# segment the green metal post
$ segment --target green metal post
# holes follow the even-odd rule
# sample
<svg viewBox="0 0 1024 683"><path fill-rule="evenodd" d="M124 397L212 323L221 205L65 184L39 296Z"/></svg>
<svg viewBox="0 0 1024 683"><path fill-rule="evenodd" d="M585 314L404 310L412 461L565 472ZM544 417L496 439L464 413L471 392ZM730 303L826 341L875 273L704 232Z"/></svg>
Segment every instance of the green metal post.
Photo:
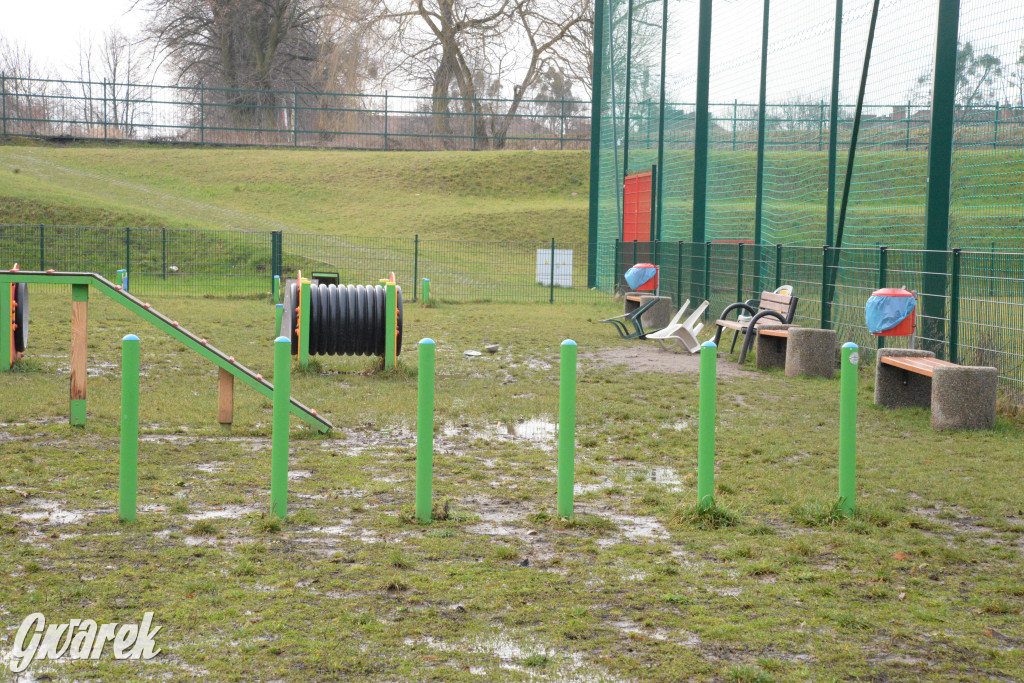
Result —
<svg viewBox="0 0 1024 683"><path fill-rule="evenodd" d="M888 247L880 244L879 249L879 261L878 288L881 289L887 287L887 271ZM884 348L885 340L885 336L877 336L877 348Z"/></svg>
<svg viewBox="0 0 1024 683"><path fill-rule="evenodd" d="M743 277L744 255L744 245L742 242L737 244L737 270L736 301L744 301L743 292Z"/></svg>
<svg viewBox="0 0 1024 683"><path fill-rule="evenodd" d="M659 182L659 168L657 164L653 164L651 168L652 178L650 204L650 225L649 227L650 239L657 243L659 238L656 227L656 217L658 213L658 197L657 193ZM655 259L654 263L657 263Z"/></svg>
<svg viewBox="0 0 1024 683"><path fill-rule="evenodd" d="M0 118L2 118L2 134L6 139L7 133L6 99L6 79L5 74L0 73Z"/></svg>
<svg viewBox="0 0 1024 683"><path fill-rule="evenodd" d="M205 86L201 82L200 89L200 144L205 145Z"/></svg>
<svg viewBox="0 0 1024 683"><path fill-rule="evenodd" d="M710 290L712 241L708 241L705 243L703 263L703 299L710 302Z"/></svg>
<svg viewBox="0 0 1024 683"><path fill-rule="evenodd" d="M272 301L277 302L280 300L280 275L274 275L272 279Z"/></svg>
<svg viewBox="0 0 1024 683"><path fill-rule="evenodd" d="M291 365L290 356L291 343L288 337L280 336L275 339L274 348L274 373L272 427L271 498L270 504L271 514L283 520L287 514L289 452L290 378Z"/></svg>
<svg viewBox="0 0 1024 683"><path fill-rule="evenodd" d="M427 278L422 278L422 289L423 303L428 304L430 300L430 280Z"/></svg>
<svg viewBox="0 0 1024 683"><path fill-rule="evenodd" d="M754 242L755 246L755 257L753 277L755 293L760 291L761 268L761 258L760 249L762 241L763 227L763 201L766 131L766 102L770 4L770 0L764 0L760 73L757 152L757 161L755 199ZM743 301L742 296L736 301Z"/></svg>
<svg viewBox="0 0 1024 683"><path fill-rule="evenodd" d="M432 520L432 486L434 430L434 389L436 344L431 338L423 338L419 344L417 435L417 443L415 511L418 522L426 524Z"/></svg>
<svg viewBox="0 0 1024 683"><path fill-rule="evenodd" d="M922 284L920 337L925 349L941 354L944 329L947 259L949 244L950 193L952 181L952 150L958 67L958 37L960 0L939 0L928 168L924 273Z"/></svg>
<svg viewBox="0 0 1024 683"><path fill-rule="evenodd" d="M45 226L41 224L39 226L39 257L40 263L39 270L44 272L45 268Z"/></svg>
<svg viewBox="0 0 1024 683"><path fill-rule="evenodd" d="M705 241L708 156L709 134L709 105L710 55L712 24L712 0L700 0L697 58L697 80L695 126L693 200L692 229L691 241L697 243Z"/></svg>
<svg viewBox="0 0 1024 683"><path fill-rule="evenodd" d="M565 100L563 96L561 100L560 123L560 136L559 140L560 144L559 150L564 150L565 132Z"/></svg>
<svg viewBox="0 0 1024 683"><path fill-rule="evenodd" d="M418 233L414 237L414 253L413 276L413 287L414 285L413 298L414 303L418 299L417 294L419 285L418 274L418 263L419 241Z"/></svg>
<svg viewBox="0 0 1024 683"><path fill-rule="evenodd" d="M657 211L655 223L655 234L657 239L663 239L662 226L664 207L664 197L663 193L664 181L664 140L666 85L667 41L668 7L668 0L662 0L661 65L660 75L659 94L658 147L657 156L657 167L663 171L657 176Z"/></svg>
<svg viewBox="0 0 1024 683"><path fill-rule="evenodd" d="M304 278L300 283L300 321L298 358L300 367L304 369L308 367L309 357L309 342L311 311L310 281Z"/></svg>
<svg viewBox="0 0 1024 683"><path fill-rule="evenodd" d="M825 114L825 106L823 101L821 101L820 106L819 119L818 142L818 152L822 151L823 139L823 129Z"/></svg>
<svg viewBox="0 0 1024 683"><path fill-rule="evenodd" d="M600 161L602 94L604 18L606 0L596 0L594 12L594 30L591 117L591 124L588 229L588 253L587 284L588 288L596 288L598 279L598 254L599 238L598 229L600 186Z"/></svg>
<svg viewBox="0 0 1024 683"><path fill-rule="evenodd" d="M912 103L909 99L907 102L907 107L905 116L906 122L905 128L906 130L906 138L905 151L909 151L910 143L911 126L910 125L911 120L910 111Z"/></svg>
<svg viewBox="0 0 1024 683"><path fill-rule="evenodd" d="M778 289L782 284L782 267L783 245L780 243L776 245L775 268L775 288Z"/></svg>
<svg viewBox="0 0 1024 683"><path fill-rule="evenodd" d="M549 293L549 303L554 303L554 292L555 270L555 239L551 238L550 257L550 270Z"/></svg>
<svg viewBox="0 0 1024 683"><path fill-rule="evenodd" d="M619 281L620 261L620 242L619 238L615 238L614 242L613 265L613 278L612 282L613 286L613 293L616 289Z"/></svg>
<svg viewBox="0 0 1024 683"><path fill-rule="evenodd" d="M856 475L856 436L857 390L859 359L858 346L852 342L847 342L842 346L841 359L839 440L839 507L845 515L850 516L854 513L855 507Z"/></svg>
<svg viewBox="0 0 1024 683"><path fill-rule="evenodd" d="M834 43L832 73L828 170L826 205L826 235L825 244L831 247L834 243L836 178L838 131L840 66L841 58L843 6L843 0L836 0L836 10L834 24Z"/></svg>
<svg viewBox="0 0 1024 683"><path fill-rule="evenodd" d="M298 147L298 142L299 127L298 123L299 115L298 94L297 87L294 91L293 110L293 146Z"/></svg>
<svg viewBox="0 0 1024 683"><path fill-rule="evenodd" d="M952 268L950 288L949 315L949 348L948 352L949 362L958 363L959 318L960 296L960 283L961 249L955 247L952 251Z"/></svg>
<svg viewBox="0 0 1024 683"><path fill-rule="evenodd" d="M103 132L104 140L106 140L108 136L107 109L107 94L106 79L104 78L102 82L103 110Z"/></svg>
<svg viewBox="0 0 1024 683"><path fill-rule="evenodd" d="M677 271L676 294L676 306L682 306L682 288L683 270L682 266L683 258L683 241L679 240L677 243Z"/></svg>
<svg viewBox="0 0 1024 683"><path fill-rule="evenodd" d="M131 280L131 227L125 227L125 262L126 280L124 289L128 292Z"/></svg>
<svg viewBox="0 0 1024 683"><path fill-rule="evenodd" d="M732 120L732 151L737 151L737 138L738 116L738 99L734 99L733 115Z"/></svg>
<svg viewBox="0 0 1024 683"><path fill-rule="evenodd" d="M274 335L276 336L281 334L281 330L283 319L283 311L284 307L283 303L276 303L275 306L275 322Z"/></svg>
<svg viewBox="0 0 1024 683"><path fill-rule="evenodd" d="M162 279L166 279L167 264L166 253L166 228L161 228L161 238L162 242L161 246L162 262Z"/></svg>
<svg viewBox="0 0 1024 683"><path fill-rule="evenodd" d="M631 124L630 119L632 60L633 16L634 0L628 0L627 21L627 41L625 95L623 137L623 176L627 175L629 171L629 145Z"/></svg>
<svg viewBox="0 0 1024 683"><path fill-rule="evenodd" d="M998 145L1000 116L1000 104L997 99L995 102L994 121L993 119L994 126L993 137L993 149L997 149Z"/></svg>
<svg viewBox="0 0 1024 683"><path fill-rule="evenodd" d="M714 342L709 340L701 344L700 359L699 387L698 448L697 486L698 508L706 509L714 504L714 470L715 450L717 346Z"/></svg>
<svg viewBox="0 0 1024 683"><path fill-rule="evenodd" d="M5 372L11 370L12 338L11 324L12 320L11 293L11 281L7 279L0 279L0 371Z"/></svg>
<svg viewBox="0 0 1024 683"><path fill-rule="evenodd" d="M820 323L821 329L830 329L830 317L829 284L829 263L832 249L826 244L822 251L821 290Z"/></svg>
<svg viewBox="0 0 1024 683"><path fill-rule="evenodd" d="M388 136L389 132L389 111L388 92L385 90L384 99L384 138L383 147L386 152L389 146Z"/></svg>
<svg viewBox="0 0 1024 683"><path fill-rule="evenodd" d="M638 261L638 240L634 239L632 242L632 263L635 265Z"/></svg>
<svg viewBox="0 0 1024 683"><path fill-rule="evenodd" d="M568 339L561 343L558 446L557 515L562 518L572 518L574 514L574 473L575 451L576 413L577 346L575 341Z"/></svg>
<svg viewBox="0 0 1024 683"><path fill-rule="evenodd" d="M396 358L397 304L397 285L393 282L387 282L385 286L385 347L384 370L392 370L396 364Z"/></svg>
<svg viewBox="0 0 1024 683"><path fill-rule="evenodd" d="M119 518L123 521L132 522L136 521L137 493L138 439L139 407L139 370L140 348L139 338L133 334L129 334L122 338L121 417L119 490Z"/></svg>

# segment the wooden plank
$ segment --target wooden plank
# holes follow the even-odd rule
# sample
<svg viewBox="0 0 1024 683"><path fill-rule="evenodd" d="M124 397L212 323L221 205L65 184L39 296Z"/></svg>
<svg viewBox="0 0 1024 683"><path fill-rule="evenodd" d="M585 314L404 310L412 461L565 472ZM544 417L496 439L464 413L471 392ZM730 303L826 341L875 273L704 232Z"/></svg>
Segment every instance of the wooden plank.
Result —
<svg viewBox="0 0 1024 683"><path fill-rule="evenodd" d="M747 328L748 322L741 323L736 321L728 320L717 320L715 324L720 327L724 327L729 329L738 330L742 330Z"/></svg>
<svg viewBox="0 0 1024 683"><path fill-rule="evenodd" d="M929 377L932 377L934 368L948 366L957 366L957 364L935 358L921 357L883 356L881 360L882 363Z"/></svg>
<svg viewBox="0 0 1024 683"><path fill-rule="evenodd" d="M70 398L72 400L86 400L87 357L87 335L88 301L72 301L71 321L72 325L71 336L70 363Z"/></svg>
<svg viewBox="0 0 1024 683"><path fill-rule="evenodd" d="M218 398L218 422L223 425L231 425L233 421L233 383L234 375L223 368L219 368L219 375Z"/></svg>
<svg viewBox="0 0 1024 683"><path fill-rule="evenodd" d="M773 337L788 338L788 330L782 329L759 329L757 334Z"/></svg>

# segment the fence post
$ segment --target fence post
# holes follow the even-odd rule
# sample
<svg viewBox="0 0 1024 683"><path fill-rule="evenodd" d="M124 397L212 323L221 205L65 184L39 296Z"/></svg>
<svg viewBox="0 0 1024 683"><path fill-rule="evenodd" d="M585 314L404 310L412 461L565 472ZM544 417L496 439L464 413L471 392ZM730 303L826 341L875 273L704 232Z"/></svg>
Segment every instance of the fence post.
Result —
<svg viewBox="0 0 1024 683"><path fill-rule="evenodd" d="M743 276L744 254L744 245L741 241L737 246L737 294L736 301L743 301Z"/></svg>
<svg viewBox="0 0 1024 683"><path fill-rule="evenodd" d="M549 288L550 294L549 303L554 303L554 289L555 267L555 238L551 238L550 265L550 277Z"/></svg>
<svg viewBox="0 0 1024 683"><path fill-rule="evenodd" d="M834 240L837 149L838 139L839 90L842 35L843 0L836 0L836 10L834 22L834 35L832 81L830 111L830 124L827 189L826 202L826 245L832 245Z"/></svg>
<svg viewBox="0 0 1024 683"><path fill-rule="evenodd" d="M1000 116L1000 104L998 100L995 101L994 122L993 149L997 149L998 145L998 136Z"/></svg>
<svg viewBox="0 0 1024 683"><path fill-rule="evenodd" d="M293 147L298 147L298 135L299 131L298 120L299 114L298 95L297 88L294 89L293 110Z"/></svg>
<svg viewBox="0 0 1024 683"><path fill-rule="evenodd" d="M564 151L565 127L565 101L564 96L561 100L560 123L560 144L559 149Z"/></svg>
<svg viewBox="0 0 1024 683"><path fill-rule="evenodd" d="M414 237L414 258L413 281L414 290L413 293L413 302L418 301L418 285L419 281L418 276L418 262L419 240L418 233Z"/></svg>
<svg viewBox="0 0 1024 683"><path fill-rule="evenodd" d="M779 243L776 246L775 271L775 290L782 286L782 268L783 244Z"/></svg>
<svg viewBox="0 0 1024 683"><path fill-rule="evenodd" d="M477 151L477 131L478 117L479 105L478 100L474 96L473 104L473 108L472 127L473 125L472 137L473 151Z"/></svg>
<svg viewBox="0 0 1024 683"><path fill-rule="evenodd" d="M820 103L819 127L818 136L818 152L822 151L823 132L823 128L825 113L825 106L823 100Z"/></svg>
<svg viewBox="0 0 1024 683"><path fill-rule="evenodd" d="M161 231L162 243L161 247L162 261L162 279L166 279L166 272L167 268L166 257L166 228L162 228Z"/></svg>
<svg viewBox="0 0 1024 683"><path fill-rule="evenodd" d="M906 118L906 123L905 127L906 133L906 138L905 151L909 151L910 144L910 140L911 128L910 123L911 119L910 114L910 110L912 103L910 100L908 100L905 118Z"/></svg>
<svg viewBox="0 0 1024 683"><path fill-rule="evenodd" d="M638 240L634 239L632 242L633 248L632 259L632 263L634 266L637 262L638 252Z"/></svg>
<svg viewBox="0 0 1024 683"><path fill-rule="evenodd" d="M386 152L389 146L388 142L389 112L389 108L388 91L385 91L384 98L384 145L383 147ZM415 294L414 296L414 302L415 300Z"/></svg>
<svg viewBox="0 0 1024 683"><path fill-rule="evenodd" d="M107 111L107 107L106 78L104 78L102 82L103 111L103 132L104 140L106 140L108 136Z"/></svg>
<svg viewBox="0 0 1024 683"><path fill-rule="evenodd" d="M831 249L828 245L824 245L822 250L821 289L820 326L823 329L830 329L830 303L828 300L828 280L829 264L831 253Z"/></svg>
<svg viewBox="0 0 1024 683"><path fill-rule="evenodd" d="M125 265L126 277L129 284L131 281L131 275L130 246L131 228L126 226L125 231Z"/></svg>
<svg viewBox="0 0 1024 683"><path fill-rule="evenodd" d="M656 269L660 271L658 259L659 257L659 243L656 238L652 243L652 256L651 263L655 265ZM660 277L659 279L659 289L660 287Z"/></svg>
<svg viewBox="0 0 1024 683"><path fill-rule="evenodd" d="M625 94L623 123L623 175L627 175L630 169L628 164L631 121L630 120L631 96L633 20L634 0L628 0L627 13L627 43L625 85ZM614 44L611 49L614 50Z"/></svg>
<svg viewBox="0 0 1024 683"><path fill-rule="evenodd" d="M45 237L44 233L45 229L44 225L40 224L39 227L39 260L40 264L39 268L40 272L45 270Z"/></svg>
<svg viewBox="0 0 1024 683"><path fill-rule="evenodd" d="M732 151L736 152L737 146L737 134L738 112L738 99L734 99L733 116L732 147Z"/></svg>
<svg viewBox="0 0 1024 683"><path fill-rule="evenodd" d="M952 253L952 267L950 288L949 331L949 362L958 363L959 317L961 248L953 248Z"/></svg>
<svg viewBox="0 0 1024 683"><path fill-rule="evenodd" d="M995 283L994 275L995 267L996 245L994 241L991 243L990 260L989 292L989 298L991 299L994 295L994 281Z"/></svg>
<svg viewBox="0 0 1024 683"><path fill-rule="evenodd" d="M590 120L591 125L590 146L590 179L588 211L587 282L587 288L598 287L598 268L599 246L598 227L601 165L600 161L601 133L602 86L604 43L604 14L605 0L597 0L594 7L592 92ZM616 169L614 176L617 182L618 174ZM619 192L616 188L616 199Z"/></svg>
<svg viewBox="0 0 1024 683"><path fill-rule="evenodd" d="M710 301L710 280L711 268L710 266L712 250L712 242L708 240L705 244L704 255L704 271L703 278L704 300Z"/></svg>
<svg viewBox="0 0 1024 683"><path fill-rule="evenodd" d="M620 264L620 242L619 238L615 238L614 244L613 263L613 294L617 290Z"/></svg>
<svg viewBox="0 0 1024 683"><path fill-rule="evenodd" d="M887 285L887 269L888 247L880 244L879 249L879 263L878 284L878 288L883 290ZM882 349L885 343L885 336L877 336L877 348Z"/></svg>
<svg viewBox="0 0 1024 683"><path fill-rule="evenodd" d="M205 146L205 85L201 81L200 90L200 144Z"/></svg>
<svg viewBox="0 0 1024 683"><path fill-rule="evenodd" d="M658 200L658 209L656 217L652 215L652 220L656 220L655 234L658 239L662 239L664 170L664 135L666 87L667 32L668 20L668 0L662 0L661 64L659 88L659 111L658 134L657 167L663 171L658 175L656 193Z"/></svg>
<svg viewBox="0 0 1024 683"><path fill-rule="evenodd" d="M712 25L712 0L700 0L698 41L695 125L692 228L692 242L705 242L709 127L709 101L710 61Z"/></svg>
<svg viewBox="0 0 1024 683"><path fill-rule="evenodd" d="M681 298L682 294L682 271L683 240L679 240L677 243L677 275L676 298L676 306L681 306L682 302Z"/></svg>
<svg viewBox="0 0 1024 683"><path fill-rule="evenodd" d="M762 240L763 196L765 156L765 147L767 131L766 126L766 94L770 7L770 0L764 0L760 72L758 125L755 199L754 242L756 246L754 272L755 291L759 291L761 270L760 263L760 247ZM736 301L743 301L742 296ZM740 253L742 257L742 244Z"/></svg>
<svg viewBox="0 0 1024 683"><path fill-rule="evenodd" d="M6 79L5 74L0 73L0 117L2 117L2 131L3 137L7 137L6 95Z"/></svg>

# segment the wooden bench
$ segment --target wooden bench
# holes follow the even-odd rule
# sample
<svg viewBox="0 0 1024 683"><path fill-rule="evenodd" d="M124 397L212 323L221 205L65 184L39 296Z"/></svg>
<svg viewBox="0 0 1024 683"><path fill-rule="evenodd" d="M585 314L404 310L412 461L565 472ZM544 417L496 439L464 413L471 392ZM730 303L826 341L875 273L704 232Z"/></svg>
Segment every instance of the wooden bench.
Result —
<svg viewBox="0 0 1024 683"><path fill-rule="evenodd" d="M993 367L960 365L936 358L930 351L898 349L880 349L876 361L875 404L889 407L922 407L931 409L931 426L938 430L961 429L986 429L994 426L995 420L999 371Z"/></svg>
<svg viewBox="0 0 1024 683"><path fill-rule="evenodd" d="M726 328L735 331L729 353L734 351L736 341L740 333L745 335L738 363L743 363L760 327L766 325L791 324L796 311L799 298L764 291L756 309L748 303L743 302L730 304L724 310L719 318L715 323L717 327L714 342L719 344L722 333ZM747 312L752 318L744 321L727 319L728 314L734 310Z"/></svg>
<svg viewBox="0 0 1024 683"><path fill-rule="evenodd" d="M835 331L776 324L767 324L758 327L756 343L757 347L757 368L762 370L783 369L788 377L805 376L832 378L835 372L837 335Z"/></svg>

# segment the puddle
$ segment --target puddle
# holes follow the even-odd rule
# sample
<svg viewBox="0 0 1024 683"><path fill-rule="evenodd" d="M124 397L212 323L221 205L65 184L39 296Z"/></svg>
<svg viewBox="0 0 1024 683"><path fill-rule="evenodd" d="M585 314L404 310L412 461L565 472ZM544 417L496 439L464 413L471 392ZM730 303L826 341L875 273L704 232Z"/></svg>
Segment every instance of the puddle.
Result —
<svg viewBox="0 0 1024 683"><path fill-rule="evenodd" d="M202 472L209 473L217 473L223 470L219 465L209 463L207 464L201 464L196 466L196 469Z"/></svg>
<svg viewBox="0 0 1024 683"><path fill-rule="evenodd" d="M46 523L56 525L76 524L82 522L88 513L81 511L65 510L58 502L42 500L35 501L31 500L27 504L39 509L28 512L13 511L12 513L17 516L23 521L33 523Z"/></svg>
<svg viewBox="0 0 1024 683"><path fill-rule="evenodd" d="M650 540L656 541L668 540L669 536L667 530L656 518L647 516L632 516L610 514L606 516L618 526L618 531L614 533L614 537L597 539L599 547L606 548L624 541L638 541L642 542Z"/></svg>
<svg viewBox="0 0 1024 683"><path fill-rule="evenodd" d="M547 450L553 450L556 444L557 432L557 425L554 421L543 417L515 421L497 422L482 427L465 424L457 424L448 423L442 429L442 436L449 438L467 437L473 439L512 441L523 440L536 444Z"/></svg>
<svg viewBox="0 0 1024 683"><path fill-rule="evenodd" d="M228 505L222 507L196 513L186 515L186 520L195 521L213 519L238 519L245 515L255 513L259 511L255 505Z"/></svg>
<svg viewBox="0 0 1024 683"><path fill-rule="evenodd" d="M672 429L676 431L685 431L690 429L689 422L685 421L678 421L672 424Z"/></svg>
<svg viewBox="0 0 1024 683"><path fill-rule="evenodd" d="M292 481L311 478L312 474L310 471L304 470L292 470L288 472L288 480Z"/></svg>

